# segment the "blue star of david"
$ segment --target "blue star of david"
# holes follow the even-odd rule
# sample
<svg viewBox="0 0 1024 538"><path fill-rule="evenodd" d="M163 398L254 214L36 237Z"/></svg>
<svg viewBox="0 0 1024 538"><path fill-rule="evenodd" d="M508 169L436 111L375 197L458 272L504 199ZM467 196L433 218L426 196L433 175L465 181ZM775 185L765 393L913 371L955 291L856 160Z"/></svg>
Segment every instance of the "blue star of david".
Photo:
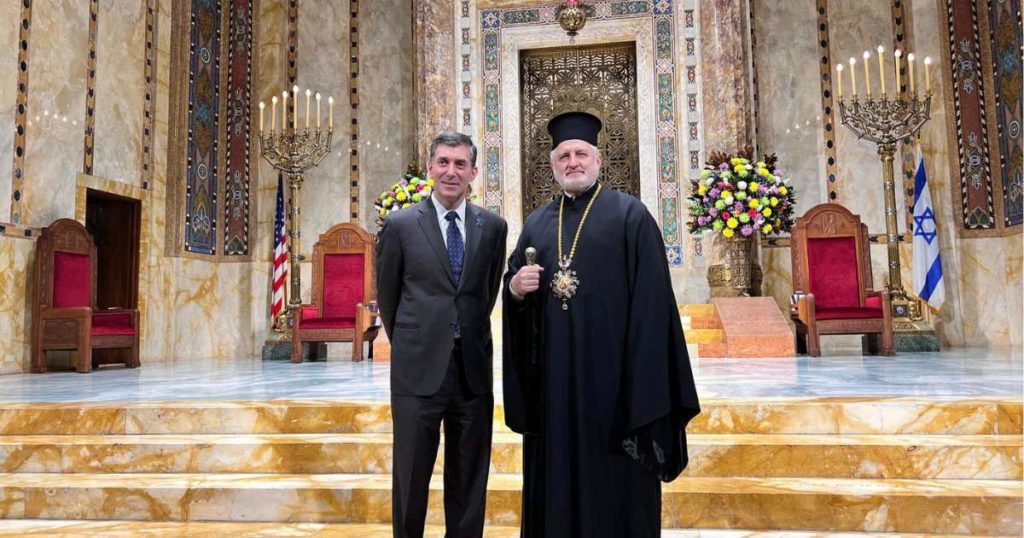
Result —
<svg viewBox="0 0 1024 538"><path fill-rule="evenodd" d="M921 236L930 245L937 235L935 218L931 208L925 208L922 214L914 216L915 226L914 236ZM927 221L931 221L931 230L925 230L925 224Z"/></svg>

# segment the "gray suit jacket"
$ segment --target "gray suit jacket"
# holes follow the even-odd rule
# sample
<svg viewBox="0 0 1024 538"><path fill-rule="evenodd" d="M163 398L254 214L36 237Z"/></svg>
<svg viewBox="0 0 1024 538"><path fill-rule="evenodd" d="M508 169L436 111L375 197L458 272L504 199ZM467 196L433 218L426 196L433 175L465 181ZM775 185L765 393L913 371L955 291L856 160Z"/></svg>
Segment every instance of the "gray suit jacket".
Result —
<svg viewBox="0 0 1024 538"><path fill-rule="evenodd" d="M379 238L376 254L377 299L383 324L392 346L391 391L396 394L426 396L437 392L445 377L454 342L453 324L460 323L463 361L467 382L474 395L493 391L493 352L490 318L501 284L508 224L499 216L472 204L466 204L465 240L466 250L460 283L455 281L433 203L428 199L387 216Z"/></svg>

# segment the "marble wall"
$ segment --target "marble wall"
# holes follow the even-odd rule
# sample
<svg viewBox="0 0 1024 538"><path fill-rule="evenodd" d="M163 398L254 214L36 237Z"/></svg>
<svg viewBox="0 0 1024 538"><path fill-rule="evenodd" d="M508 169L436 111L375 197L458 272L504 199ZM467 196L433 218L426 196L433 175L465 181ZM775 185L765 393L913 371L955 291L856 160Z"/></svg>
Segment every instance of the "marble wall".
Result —
<svg viewBox="0 0 1024 538"><path fill-rule="evenodd" d="M957 149L949 139L947 126L954 116L944 105L950 88L933 70L932 80L934 96L930 121L922 131L922 149L926 162L931 194L938 221L946 300L940 312L928 312L944 344L958 346L1021 345L1022 279L1021 232L1002 238L974 239L961 237L957 227L953 176L957 172L951 169L949 155ZM759 105L758 128L761 148L779 153L780 163L797 184L799 214L828 199L820 88L817 62L819 58L816 2L809 0L780 4L755 0ZM880 161L873 144L858 139L836 120L837 201L860 214L872 233L885 233L885 220ZM829 50L833 63L856 55L858 83L863 89L862 51L872 49L871 76L877 88L878 74L874 49L879 43L891 51L894 34L890 3L877 0L862 3L828 2ZM921 58L927 55L940 62L941 26L944 22L939 3L919 0L908 3L909 48ZM766 248L762 252L766 291L782 306L787 306L792 288L789 248ZM884 244L872 246L874 288L883 288L887 275L887 253ZM911 264L912 254L908 244L900 249L904 288L912 289ZM897 201L900 232L907 233L905 214L907 198L903 195L897 162ZM844 94L849 95L849 79L844 76Z"/></svg>
<svg viewBox="0 0 1024 538"><path fill-rule="evenodd" d="M410 161L418 158L417 149L410 133L415 133L415 102L413 98L413 34L411 25L394 25L395 20L412 20L412 6L408 0L377 0L360 3L359 23L362 29L388 28L388 31L360 31L359 121L361 146L360 151L361 223L370 232L377 231L372 204L377 195L391 185L405 170Z"/></svg>

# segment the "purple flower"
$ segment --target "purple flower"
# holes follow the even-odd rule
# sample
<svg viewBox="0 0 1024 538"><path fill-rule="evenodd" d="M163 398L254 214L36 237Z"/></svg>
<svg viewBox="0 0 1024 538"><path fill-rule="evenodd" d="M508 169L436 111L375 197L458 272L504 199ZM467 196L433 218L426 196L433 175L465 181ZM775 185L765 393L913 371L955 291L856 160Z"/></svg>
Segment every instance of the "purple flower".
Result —
<svg viewBox="0 0 1024 538"><path fill-rule="evenodd" d="M712 188L708 193L711 197L716 198L720 195L721 191L717 188Z"/></svg>
<svg viewBox="0 0 1024 538"><path fill-rule="evenodd" d="M711 217L717 217L718 213L718 212L717 208L713 207L712 207L708 209L708 212Z"/></svg>
<svg viewBox="0 0 1024 538"><path fill-rule="evenodd" d="M753 231L753 227L749 224L748 224L741 227L741 234L746 237L752 235Z"/></svg>
<svg viewBox="0 0 1024 538"><path fill-rule="evenodd" d="M702 199L702 202L705 204L710 203L710 200L708 196L704 196Z"/></svg>
<svg viewBox="0 0 1024 538"><path fill-rule="evenodd" d="M738 202L734 204L733 209L734 212L739 213L743 211L744 209L744 205L740 202Z"/></svg>
<svg viewBox="0 0 1024 538"><path fill-rule="evenodd" d="M722 170L728 170L731 168L730 167L729 163L725 162L724 162L719 165L719 169Z"/></svg>

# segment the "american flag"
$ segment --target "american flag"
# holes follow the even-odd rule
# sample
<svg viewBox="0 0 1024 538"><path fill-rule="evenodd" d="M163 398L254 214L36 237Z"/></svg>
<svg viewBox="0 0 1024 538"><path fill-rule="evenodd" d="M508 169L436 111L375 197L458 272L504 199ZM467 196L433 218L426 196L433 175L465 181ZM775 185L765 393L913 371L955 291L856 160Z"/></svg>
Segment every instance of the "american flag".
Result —
<svg viewBox="0 0 1024 538"><path fill-rule="evenodd" d="M278 315L284 310L285 300L285 284L287 273L288 252L287 247L288 236L286 235L284 209L284 196L283 175L279 175L276 202L274 237L273 281L272 292L272 303L271 308L272 320L276 322Z"/></svg>

